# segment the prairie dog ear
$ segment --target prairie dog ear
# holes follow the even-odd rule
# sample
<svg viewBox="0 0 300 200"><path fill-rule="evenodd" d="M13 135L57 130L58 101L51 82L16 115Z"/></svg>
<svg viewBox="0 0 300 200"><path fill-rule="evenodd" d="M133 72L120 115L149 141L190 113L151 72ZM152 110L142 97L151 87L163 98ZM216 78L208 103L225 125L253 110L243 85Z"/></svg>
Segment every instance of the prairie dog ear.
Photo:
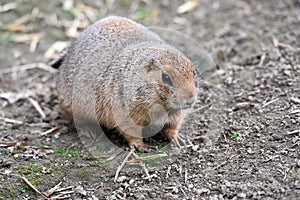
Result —
<svg viewBox="0 0 300 200"><path fill-rule="evenodd" d="M149 72L153 70L158 69L158 65L157 67L154 62L154 58L152 58L144 64L144 68L145 68L147 72Z"/></svg>

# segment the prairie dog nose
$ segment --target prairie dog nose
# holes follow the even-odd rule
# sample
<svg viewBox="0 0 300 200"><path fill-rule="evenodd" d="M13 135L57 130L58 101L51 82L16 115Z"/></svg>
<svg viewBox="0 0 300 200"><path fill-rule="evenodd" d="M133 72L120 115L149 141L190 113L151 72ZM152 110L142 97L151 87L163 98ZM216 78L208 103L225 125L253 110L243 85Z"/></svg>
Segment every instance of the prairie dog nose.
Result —
<svg viewBox="0 0 300 200"><path fill-rule="evenodd" d="M191 105L195 103L196 99L196 97L195 93L190 93L189 97L187 98L186 103L187 105Z"/></svg>

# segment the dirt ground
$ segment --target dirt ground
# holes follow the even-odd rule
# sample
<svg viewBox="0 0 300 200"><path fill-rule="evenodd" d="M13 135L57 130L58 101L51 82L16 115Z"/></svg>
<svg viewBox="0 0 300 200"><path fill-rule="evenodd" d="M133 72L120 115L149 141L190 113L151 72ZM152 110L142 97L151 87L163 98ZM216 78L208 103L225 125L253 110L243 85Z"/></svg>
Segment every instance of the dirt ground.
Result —
<svg viewBox="0 0 300 200"><path fill-rule="evenodd" d="M94 199L300 199L300 0L263 0L259 1L241 0L199 0L197 6L189 8L185 13L178 13L178 7L185 2L168 0L158 1L111 0L107 1L69 1L54 0L49 2L34 0L18 0L14 2L7 0L1 0L0 7L0 188L0 199L47 199L39 192L45 192L60 183L56 191L48 198ZM46 65L52 56L57 56L60 48L75 38L86 26L107 15L122 15L138 21L147 26L167 28L182 33L197 41L200 46L182 38L173 39L173 44L187 53L203 52L201 48L205 49L218 65L219 69L212 67L206 70L200 58L196 56L194 60L203 77L198 96L199 100L194 111L187 119L180 132L188 139L189 145L182 149L161 150L151 155L162 155L151 160L147 154L138 153L137 156L148 158L139 162L129 162L122 168L116 181L114 181L117 168L122 162L129 151L123 151L110 161L89 152L74 129L69 127L67 121L58 114L58 104L55 86L56 71ZM62 41L55 51L48 50L56 41ZM40 105L42 113L37 111ZM24 180L32 183L31 187Z"/></svg>

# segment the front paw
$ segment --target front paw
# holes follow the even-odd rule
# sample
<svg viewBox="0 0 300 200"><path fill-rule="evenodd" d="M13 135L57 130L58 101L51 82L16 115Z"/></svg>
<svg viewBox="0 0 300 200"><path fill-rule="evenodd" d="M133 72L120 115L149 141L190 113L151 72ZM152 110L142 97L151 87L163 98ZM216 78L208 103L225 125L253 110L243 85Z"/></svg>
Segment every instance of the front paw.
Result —
<svg viewBox="0 0 300 200"><path fill-rule="evenodd" d="M166 133L166 134L169 140L173 143L178 147L181 148L186 145L185 141L179 133L178 135L178 131L174 130L171 130Z"/></svg>

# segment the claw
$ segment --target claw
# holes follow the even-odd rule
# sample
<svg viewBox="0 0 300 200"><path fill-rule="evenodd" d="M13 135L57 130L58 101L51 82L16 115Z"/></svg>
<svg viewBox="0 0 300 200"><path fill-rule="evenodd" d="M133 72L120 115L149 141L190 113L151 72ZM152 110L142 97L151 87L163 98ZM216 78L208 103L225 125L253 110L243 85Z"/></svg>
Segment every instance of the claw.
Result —
<svg viewBox="0 0 300 200"><path fill-rule="evenodd" d="M186 146L185 139L181 136L183 135L177 134L179 133L175 130L171 130L167 132L167 134L166 132L167 136L171 142L175 144L175 146L177 146L179 148L184 148L182 147Z"/></svg>
<svg viewBox="0 0 300 200"><path fill-rule="evenodd" d="M152 151L147 147L136 147L136 149L140 152L144 153L148 153Z"/></svg>
<svg viewBox="0 0 300 200"><path fill-rule="evenodd" d="M133 149L135 149L140 152L147 153L153 152L154 148L149 146L145 144L140 145L138 144L131 144L130 147L131 151Z"/></svg>
<svg viewBox="0 0 300 200"><path fill-rule="evenodd" d="M181 148L181 146L179 142L178 137L175 137L173 140L178 147Z"/></svg>
<svg viewBox="0 0 300 200"><path fill-rule="evenodd" d="M175 137L174 136L173 141L177 147L182 148L184 146L186 146L186 143L184 139L181 135L177 135L177 137Z"/></svg>
<svg viewBox="0 0 300 200"><path fill-rule="evenodd" d="M181 134L177 134L179 135L177 136L182 143L184 143L185 146L185 139Z"/></svg>

